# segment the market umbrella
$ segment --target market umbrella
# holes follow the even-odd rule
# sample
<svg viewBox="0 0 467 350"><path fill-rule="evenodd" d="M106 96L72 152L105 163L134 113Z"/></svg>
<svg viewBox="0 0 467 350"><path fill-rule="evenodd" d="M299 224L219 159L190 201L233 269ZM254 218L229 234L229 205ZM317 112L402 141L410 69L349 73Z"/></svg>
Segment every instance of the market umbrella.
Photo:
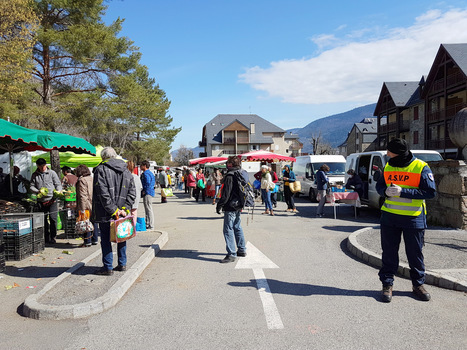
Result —
<svg viewBox="0 0 467 350"><path fill-rule="evenodd" d="M192 159L189 160L190 165L203 164L212 162L223 161L228 159L228 157L210 156L212 157L204 157Z"/></svg>
<svg viewBox="0 0 467 350"><path fill-rule="evenodd" d="M10 189L13 193L12 182L13 178L12 153L24 150L31 151L41 150L46 151L56 150L61 151L72 151L76 153L82 153L95 154L96 150L94 146L82 138L75 137L68 135L54 132L25 128L0 118L0 153L4 153L8 152L10 156Z"/></svg>
<svg viewBox="0 0 467 350"><path fill-rule="evenodd" d="M102 158L100 156L101 150L102 152L103 147L98 145L96 148L96 154L95 156L88 154L77 154L73 152L59 152L60 162L61 166L68 166L72 168L75 168L80 165L83 164L89 167L95 167L102 162ZM45 158L46 162L50 164L50 153L42 153L32 157L32 161L35 162L39 158Z"/></svg>
<svg viewBox="0 0 467 350"><path fill-rule="evenodd" d="M257 150L259 151L253 151L239 155L240 156L242 160L253 161L267 161L271 162L284 161L295 161L297 160L293 157L285 156L271 152L262 150Z"/></svg>

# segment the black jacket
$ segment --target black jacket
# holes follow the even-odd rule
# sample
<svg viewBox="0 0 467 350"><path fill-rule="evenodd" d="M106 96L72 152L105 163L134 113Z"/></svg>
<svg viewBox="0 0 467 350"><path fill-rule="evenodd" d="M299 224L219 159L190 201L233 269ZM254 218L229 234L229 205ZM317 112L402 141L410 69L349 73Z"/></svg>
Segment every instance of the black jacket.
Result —
<svg viewBox="0 0 467 350"><path fill-rule="evenodd" d="M241 211L241 208L234 208L232 205L233 202L238 202L241 194L239 186L238 181L235 176L235 172L239 172L241 176L245 177L241 169L242 168L231 168L224 177L224 181L223 186L221 193L221 197L217 204L217 208L226 211Z"/></svg>
<svg viewBox="0 0 467 350"><path fill-rule="evenodd" d="M121 209L125 206L129 211L132 207L136 197L136 190L133 177L129 171L124 161L117 159L111 159L100 164L94 169L93 190L93 207L92 214L95 222L108 222L117 209Z"/></svg>

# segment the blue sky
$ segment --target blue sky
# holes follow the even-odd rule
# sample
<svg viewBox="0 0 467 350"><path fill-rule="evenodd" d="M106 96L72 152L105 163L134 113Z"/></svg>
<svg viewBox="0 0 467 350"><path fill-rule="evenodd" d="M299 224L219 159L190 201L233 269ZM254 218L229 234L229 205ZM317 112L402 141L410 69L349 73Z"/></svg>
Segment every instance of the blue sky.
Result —
<svg viewBox="0 0 467 350"><path fill-rule="evenodd" d="M172 147L176 150L181 144L193 148L201 138L202 126L218 114L257 114L285 129L304 126L316 119L344 111L376 101L383 81L415 81L427 74L441 43L467 42L467 1L395 0L385 2L370 0L356 1L340 0L329 1L295 0L284 1L272 0L110 0L105 18L107 24L119 17L125 19L121 35L129 37L143 54L142 61L171 101L170 115L174 118L173 126L183 128Z"/></svg>

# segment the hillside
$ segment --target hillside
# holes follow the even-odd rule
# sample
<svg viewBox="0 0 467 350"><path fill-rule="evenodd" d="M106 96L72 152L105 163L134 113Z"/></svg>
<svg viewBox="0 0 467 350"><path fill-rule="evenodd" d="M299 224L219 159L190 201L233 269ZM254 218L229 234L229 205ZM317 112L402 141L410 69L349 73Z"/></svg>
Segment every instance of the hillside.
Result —
<svg viewBox="0 0 467 350"><path fill-rule="evenodd" d="M318 119L310 123L304 127L287 130L288 132L292 132L298 134L303 145L303 152L312 152L312 147L310 142L312 134L318 134L320 130L324 141L336 147L345 141L349 132L355 123L360 122L362 119L372 117L376 104L369 104L346 112Z"/></svg>

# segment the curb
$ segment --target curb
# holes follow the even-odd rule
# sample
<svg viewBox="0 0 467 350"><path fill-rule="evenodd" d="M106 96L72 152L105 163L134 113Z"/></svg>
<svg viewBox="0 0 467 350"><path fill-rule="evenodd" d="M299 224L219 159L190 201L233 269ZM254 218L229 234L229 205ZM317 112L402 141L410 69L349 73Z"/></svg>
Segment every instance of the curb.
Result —
<svg viewBox="0 0 467 350"><path fill-rule="evenodd" d="M74 272L96 257L101 254L101 249L95 252L82 261L66 271L47 284L39 293L28 296L25 301L23 307L23 316L35 319L56 320L83 318L100 313L116 305L144 270L168 241L168 233L164 231L158 231L162 234L123 275L104 295L94 300L78 304L64 305L59 305L61 306L41 304L38 300L52 288Z"/></svg>
<svg viewBox="0 0 467 350"><path fill-rule="evenodd" d="M347 247L350 252L359 259L372 266L380 269L382 265L382 256L367 249L360 245L357 241L357 237L359 234L378 228L376 227L365 227L367 228L360 229L350 234L347 241ZM425 271L426 276L425 283L447 289L465 292L467 292L467 282L448 276L444 274L435 272L430 270ZM398 269L398 274L410 279L410 268L408 264L400 262Z"/></svg>

